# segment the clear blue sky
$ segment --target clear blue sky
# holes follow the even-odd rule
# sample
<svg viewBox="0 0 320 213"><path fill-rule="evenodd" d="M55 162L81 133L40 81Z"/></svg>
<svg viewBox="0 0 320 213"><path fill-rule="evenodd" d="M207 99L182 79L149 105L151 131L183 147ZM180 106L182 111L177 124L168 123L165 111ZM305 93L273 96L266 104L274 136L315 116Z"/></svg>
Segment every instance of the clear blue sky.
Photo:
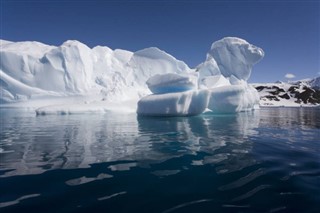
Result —
<svg viewBox="0 0 320 213"><path fill-rule="evenodd" d="M278 80L284 80L285 73L293 73L297 79L319 76L320 68L320 0L276 0L254 1L250 0L216 1L189 0L141 1L128 0L108 1L88 0L84 1L68 0L64 1L42 0L25 1L7 0L1 0L1 39L16 41L34 40L53 45L59 45L68 40L73 39L81 41L90 47L98 45L108 46L113 49L119 48L134 51L148 47L155 46L171 54L178 59L185 61L191 68L205 60L206 53L213 42L227 36L235 36L240 37L264 49L266 54L264 59L255 66L251 77L250 82L272 82Z"/></svg>

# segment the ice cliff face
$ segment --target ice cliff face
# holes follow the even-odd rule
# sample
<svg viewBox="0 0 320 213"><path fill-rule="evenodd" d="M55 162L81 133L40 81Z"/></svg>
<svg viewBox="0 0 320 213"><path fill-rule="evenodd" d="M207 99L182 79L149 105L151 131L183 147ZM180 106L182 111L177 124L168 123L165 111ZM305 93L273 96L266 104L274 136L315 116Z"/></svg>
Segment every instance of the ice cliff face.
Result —
<svg viewBox="0 0 320 213"><path fill-rule="evenodd" d="M66 112L65 100L69 100L68 113L76 106L80 111L94 108L99 111L104 110L113 104L130 103L129 108L136 109L138 100L143 97L138 105L138 113L144 114L151 109L161 112L160 116L170 111L171 115L180 115L199 114L207 108L214 112L234 112L251 110L258 101L257 91L246 82L250 76L253 65L259 61L264 55L263 51L242 39L232 37L228 37L213 43L207 55L207 59L195 69L191 69L183 62L178 60L164 51L154 47L148 48L134 52L99 46L91 48L77 41L67 41L58 47L46 45L38 42L13 42L0 40L1 47L0 51L1 61L0 68L1 80L0 89L1 93L0 104L20 103L24 104L39 100L38 106L46 105L48 107L37 110L42 113L55 111L58 109L62 112ZM51 100L57 98L64 98L58 105L50 108ZM84 101L73 102L80 98ZM157 93L150 96L145 96L153 93ZM161 110L156 106L162 106ZM149 114L153 114L152 110Z"/></svg>

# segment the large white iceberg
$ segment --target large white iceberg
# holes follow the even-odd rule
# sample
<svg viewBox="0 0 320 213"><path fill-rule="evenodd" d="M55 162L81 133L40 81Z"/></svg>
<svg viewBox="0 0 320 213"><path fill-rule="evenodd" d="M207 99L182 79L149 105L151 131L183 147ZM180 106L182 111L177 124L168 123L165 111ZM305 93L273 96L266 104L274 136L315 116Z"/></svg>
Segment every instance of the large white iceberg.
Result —
<svg viewBox="0 0 320 213"><path fill-rule="evenodd" d="M49 110L52 105L54 109L58 104L60 109L68 108L70 113L74 111L79 112L80 109L87 109L88 103L96 102L103 110L114 109L117 104L121 106L125 103L133 103L126 107L135 111L139 99L144 96L151 93L145 82L152 76L156 74L175 73L186 73L192 71L185 63L176 59L172 56L157 48L149 48L134 52L119 49L113 50L107 47L98 46L91 49L85 45L77 41L66 41L60 46L51 46L36 42L13 42L0 40L0 55L1 59L0 70L1 81L0 88L1 95L0 100L1 106L13 106L33 108L44 107ZM75 105L79 105L84 104L78 109L70 108L70 105Z"/></svg>
<svg viewBox="0 0 320 213"><path fill-rule="evenodd" d="M85 111L90 112L124 109L131 111L137 110L138 114L169 115L185 115L198 114L207 108L215 112L223 112L219 109L234 109L226 111L236 112L250 109L257 102L255 90L247 85L247 80L251 73L252 66L260 60L264 54L262 50L239 38L228 37L213 43L207 55L207 60L191 70L184 62L155 47L148 48L134 52L99 46L91 48L77 41L66 41L59 47L47 45L37 42L13 42L0 40L0 55L1 59L0 70L0 106L13 106L33 108L42 114L59 112L78 113ZM166 105L170 106L169 114ZM146 106L152 106L152 110Z"/></svg>

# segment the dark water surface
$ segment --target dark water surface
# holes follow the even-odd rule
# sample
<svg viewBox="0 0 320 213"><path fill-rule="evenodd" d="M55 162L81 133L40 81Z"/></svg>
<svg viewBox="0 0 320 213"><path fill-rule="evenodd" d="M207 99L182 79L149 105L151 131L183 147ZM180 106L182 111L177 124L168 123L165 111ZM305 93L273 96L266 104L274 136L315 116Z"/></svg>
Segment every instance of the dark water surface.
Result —
<svg viewBox="0 0 320 213"><path fill-rule="evenodd" d="M1 109L0 154L0 212L148 212L173 213L184 212L320 212L320 110L308 108L275 108L258 110L253 113L242 113L235 115L205 115L193 117L171 118L139 118L134 114L125 115L115 114L75 115L55 116L36 116L32 113Z"/></svg>

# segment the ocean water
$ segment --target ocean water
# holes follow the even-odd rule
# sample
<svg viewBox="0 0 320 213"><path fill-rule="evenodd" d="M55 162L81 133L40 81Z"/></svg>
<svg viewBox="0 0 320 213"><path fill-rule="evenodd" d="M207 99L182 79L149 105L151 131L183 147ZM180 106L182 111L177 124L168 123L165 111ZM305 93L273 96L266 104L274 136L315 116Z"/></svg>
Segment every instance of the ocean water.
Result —
<svg viewBox="0 0 320 213"><path fill-rule="evenodd" d="M33 113L6 109L1 109L0 154L0 212L131 212L165 213L192 212L320 212L320 110L312 108L270 108L248 113L241 113L234 115L204 115L191 117L165 118L138 117L134 114L121 115L112 113L87 115L37 116Z"/></svg>

